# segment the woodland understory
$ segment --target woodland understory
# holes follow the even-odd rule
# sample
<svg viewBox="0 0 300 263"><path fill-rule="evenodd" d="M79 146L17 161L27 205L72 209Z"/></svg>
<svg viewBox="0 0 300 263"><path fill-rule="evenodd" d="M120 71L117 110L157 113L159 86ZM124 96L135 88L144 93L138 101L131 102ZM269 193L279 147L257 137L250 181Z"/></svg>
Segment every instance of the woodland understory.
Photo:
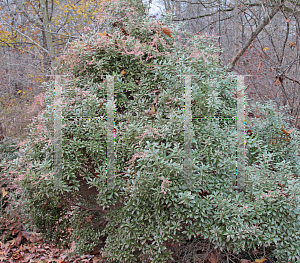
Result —
<svg viewBox="0 0 300 263"><path fill-rule="evenodd" d="M300 150L300 0L186 0L92 0L80 1L66 0L10 1L0 1L0 262L123 262L237 263L300 262L299 224L300 210L299 204ZM195 157L196 190L185 189L179 175L182 168L183 136L184 82L177 75L192 75L193 90L191 104L192 114L212 118L224 116L224 120L209 124L193 119L193 128L197 135L191 144ZM236 191L235 171L237 166L234 142L237 136L235 124L225 119L236 115L237 88L236 75L243 75L245 83L245 126L246 190ZM106 114L105 102L110 81L105 75L114 75L115 102L116 170L118 174L115 188L109 189L104 175L107 145L105 125L95 119ZM58 109L64 113L62 147L64 154L64 180L58 188L50 172L56 166L54 155L55 119ZM56 108L55 97L56 80L55 75L60 75L63 83L61 108ZM90 116L90 120L80 120L86 115Z"/></svg>

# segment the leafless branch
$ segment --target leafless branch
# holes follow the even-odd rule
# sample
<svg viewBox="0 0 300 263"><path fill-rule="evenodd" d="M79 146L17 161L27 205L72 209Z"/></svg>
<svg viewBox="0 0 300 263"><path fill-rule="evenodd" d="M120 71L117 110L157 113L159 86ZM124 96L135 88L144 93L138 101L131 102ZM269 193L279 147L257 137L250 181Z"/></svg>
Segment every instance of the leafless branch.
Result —
<svg viewBox="0 0 300 263"><path fill-rule="evenodd" d="M242 48L236 55L232 60L229 71L232 71L236 63L239 59L245 52L251 44L253 41L258 35L272 19L277 13L283 5L285 0L280 0L280 3L272 10L270 14L266 14L264 17L263 21L261 23L253 33L252 31L251 37L246 42Z"/></svg>

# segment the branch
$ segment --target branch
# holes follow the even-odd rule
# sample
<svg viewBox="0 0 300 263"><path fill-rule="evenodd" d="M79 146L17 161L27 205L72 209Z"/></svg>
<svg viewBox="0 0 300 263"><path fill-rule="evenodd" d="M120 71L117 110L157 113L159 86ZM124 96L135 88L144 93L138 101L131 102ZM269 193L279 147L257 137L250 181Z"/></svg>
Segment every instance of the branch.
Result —
<svg viewBox="0 0 300 263"><path fill-rule="evenodd" d="M33 41L31 42L39 47L48 54L49 54L49 51L44 48L33 40L28 36L24 34L20 31L9 24L3 21L1 22L4 24L5 24L10 27L14 30L18 32L20 34L27 38L31 41Z"/></svg>
<svg viewBox="0 0 300 263"><path fill-rule="evenodd" d="M270 15L268 14L265 15L263 20L261 24L257 27L257 29L253 32L252 33L250 38L232 60L229 70L230 71L232 71L236 63L248 48L251 44L253 41L258 35L266 26L277 13L283 5L285 0L280 0L280 2L277 7L276 7L272 10Z"/></svg>
<svg viewBox="0 0 300 263"><path fill-rule="evenodd" d="M56 35L60 35L70 38L76 38L77 39L81 37L79 36L68 35L56 32L53 32L45 29L41 29L41 31Z"/></svg>
<svg viewBox="0 0 300 263"><path fill-rule="evenodd" d="M27 42L8 42L1 40L0 41L1 42L4 44L9 45L22 45L23 44L36 45L35 43Z"/></svg>
<svg viewBox="0 0 300 263"><path fill-rule="evenodd" d="M300 81L299 81L295 79L293 79L289 77L286 75L283 76L291 81L295 82L300 85Z"/></svg>
<svg viewBox="0 0 300 263"><path fill-rule="evenodd" d="M205 17L209 16L213 16L213 15L218 13L220 11L218 10L212 13L201 15L194 17L187 18L177 19L172 19L172 21L183 21L196 19ZM223 10L225 9L219 10L224 12L231 11L235 8L231 8L229 9Z"/></svg>
<svg viewBox="0 0 300 263"><path fill-rule="evenodd" d="M14 0L13 2L16 6L19 11L25 16L23 17L26 17L29 22L35 25L39 28L43 27L42 26L42 25L36 22L36 20L32 20L29 16L25 11L25 9L21 9L17 2L17 1ZM42 22L41 18L35 9L34 8L35 13L39 18L41 22ZM25 7L23 6L22 6L23 8Z"/></svg>
<svg viewBox="0 0 300 263"><path fill-rule="evenodd" d="M203 31L208 27L214 24L214 23L218 23L217 22L226 20L231 18L234 16L228 16L230 17L226 17L219 20L219 19L213 21L209 24L199 30L198 32L202 32Z"/></svg>
<svg viewBox="0 0 300 263"><path fill-rule="evenodd" d="M282 49L281 56L279 62L281 66L283 61L285 48L288 40L289 34L289 22L285 23L287 24L287 27L285 39L283 44Z"/></svg>
<svg viewBox="0 0 300 263"><path fill-rule="evenodd" d="M212 16L216 14L220 11L221 12L230 12L234 10L234 7L231 8L227 7L227 9L223 9L221 8L220 10L218 9L214 12L207 14L201 15L194 17L178 19L174 19L171 21L183 21L196 19L205 17L210 16ZM258 2L259 3L244 3L243 6L247 6L248 8L253 7L259 6L262 4ZM193 3L187 2L185 3L194 4L200 5L201 3L207 10L208 8L207 6L206 8L202 2L198 3ZM178 1L180 2L186 2L184 1ZM209 8L211 8L210 6Z"/></svg>

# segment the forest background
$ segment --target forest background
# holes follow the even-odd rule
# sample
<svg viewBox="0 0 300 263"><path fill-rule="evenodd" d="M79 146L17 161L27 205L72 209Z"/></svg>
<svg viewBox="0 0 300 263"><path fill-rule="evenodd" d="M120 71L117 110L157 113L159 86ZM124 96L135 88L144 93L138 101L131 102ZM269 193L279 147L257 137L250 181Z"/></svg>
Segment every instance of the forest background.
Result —
<svg viewBox="0 0 300 263"><path fill-rule="evenodd" d="M192 34L198 32L219 36L218 44L223 51L220 55L220 64L229 66L238 74L245 75L246 93L253 103L257 101L264 102L271 100L275 102L277 107L287 106L287 114L295 117L293 125L299 128L299 88L300 84L299 73L299 37L300 31L299 20L300 4L299 0L287 1L274 1L270 0L260 1L252 0L246 1L232 0L202 1L196 0L184 1L158 0L148 3L149 15L158 20L160 12L171 12L175 14L174 23L184 21L184 28ZM26 135L26 127L37 113L38 107L28 113L26 109L30 110L35 96L39 96L42 92L41 83L50 79L51 71L51 62L65 51L72 40L80 38L84 32L95 29L102 33L106 28L99 28L95 21L96 17L109 10L99 10L98 5L99 1L42 1L24 1L6 0L0 2L0 46L1 50L0 71L0 133L11 138L19 138Z"/></svg>

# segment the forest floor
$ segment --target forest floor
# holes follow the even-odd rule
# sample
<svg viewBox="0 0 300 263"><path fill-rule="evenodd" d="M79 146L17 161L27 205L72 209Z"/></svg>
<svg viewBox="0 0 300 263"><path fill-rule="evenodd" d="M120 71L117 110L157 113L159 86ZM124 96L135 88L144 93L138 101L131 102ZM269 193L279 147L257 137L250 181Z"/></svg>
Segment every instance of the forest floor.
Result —
<svg viewBox="0 0 300 263"><path fill-rule="evenodd" d="M19 218L14 218L8 219L2 216L0 219L0 262L15 263L13 262L40 263L52 263L56 262L60 263L77 262L89 262L96 263L105 262L99 251L94 251L94 253L79 256L70 256L73 250L72 243L70 249L59 249L50 244L45 243L42 238L40 233L26 231L24 225L20 222Z"/></svg>
<svg viewBox="0 0 300 263"><path fill-rule="evenodd" d="M92 251L88 254L82 255L73 255L72 253L75 247L73 243L69 244L70 249L60 249L43 241L41 234L42 233L27 231L24 225L18 216L11 217L5 216L0 216L0 262L15 263L15 262L26 263L65 263L78 262L105 263L109 261L102 256L100 250L96 250ZM276 262L272 254L273 247L263 248L263 247L247 252L244 251L238 254L223 252L217 249L214 249L213 244L205 240L199 240L189 241L181 247L180 257L179 259L171 262L186 263L252 263L272 263ZM171 251L178 251L178 247L177 247Z"/></svg>

